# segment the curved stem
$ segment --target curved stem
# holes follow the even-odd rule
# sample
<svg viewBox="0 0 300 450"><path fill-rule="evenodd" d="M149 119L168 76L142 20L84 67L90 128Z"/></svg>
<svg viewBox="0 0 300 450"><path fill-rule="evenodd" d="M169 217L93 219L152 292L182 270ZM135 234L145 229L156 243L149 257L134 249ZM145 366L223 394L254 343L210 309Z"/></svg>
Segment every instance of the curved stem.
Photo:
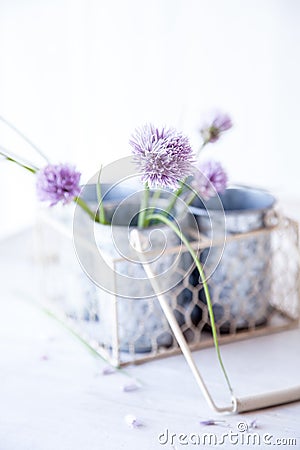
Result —
<svg viewBox="0 0 300 450"><path fill-rule="evenodd" d="M164 216L159 214L152 214L146 217L149 220L158 220L164 223L170 227L174 231L184 244L187 248L192 257L199 272L205 295L209 314L211 325L214 343L218 359L225 378L229 389L231 393L234 392L231 385L224 365L222 359L219 346L214 316L212 304L208 287L206 280L204 271L200 262L195 252L191 246L188 240L184 235L178 228L174 223Z"/></svg>
<svg viewBox="0 0 300 450"><path fill-rule="evenodd" d="M92 220L96 220L96 218L95 214L88 206L84 201L84 200L79 197L74 197L74 202L78 204L91 218ZM34 174L36 174L38 170L38 169L25 165L9 156L5 153L1 151L0 150L0 155L4 156L6 160L10 161L18 165ZM2 148L1 145L0 148Z"/></svg>
<svg viewBox="0 0 300 450"><path fill-rule="evenodd" d="M184 189L185 185L186 178L185 180L180 182L180 186L175 192L169 205L166 209L165 211L167 215L169 214L174 207L176 203L177 199L182 193Z"/></svg>
<svg viewBox="0 0 300 450"><path fill-rule="evenodd" d="M5 153L2 151L0 151L0 155L1 155L7 160L13 162L23 168L35 174L36 173L38 169L34 168L20 162L13 158L9 156ZM2 149L4 148L0 146L1 150Z"/></svg>
<svg viewBox="0 0 300 450"><path fill-rule="evenodd" d="M187 177L186 178L180 182L180 187L176 190L172 199L170 203L165 212L168 214L169 214L174 207L176 203L177 199L182 193L186 185ZM198 150L197 155L197 159L198 159L200 154L203 149L208 143L207 141L204 141L200 148ZM191 201L195 198L193 196L193 198Z"/></svg>
<svg viewBox="0 0 300 450"><path fill-rule="evenodd" d="M96 216L95 212L92 211L88 206L83 199L79 197L75 197L74 200L74 202L78 204L91 218L92 220L96 220Z"/></svg>
<svg viewBox="0 0 300 450"><path fill-rule="evenodd" d="M192 191L191 195L188 197L185 203L186 206L189 206L198 194L194 191Z"/></svg>

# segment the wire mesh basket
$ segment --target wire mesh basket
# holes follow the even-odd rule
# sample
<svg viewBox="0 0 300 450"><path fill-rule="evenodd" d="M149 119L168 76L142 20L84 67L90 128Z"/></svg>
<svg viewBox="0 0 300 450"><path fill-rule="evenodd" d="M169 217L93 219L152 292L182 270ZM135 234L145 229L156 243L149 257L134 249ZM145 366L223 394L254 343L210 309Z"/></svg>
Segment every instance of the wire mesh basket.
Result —
<svg viewBox="0 0 300 450"><path fill-rule="evenodd" d="M179 347L156 297L139 299L123 298L100 289L86 276L79 263L74 250L72 231L72 215L69 210L54 211L42 209L37 220L37 231L41 297L49 309L77 333L103 357L116 366L141 362L178 353ZM299 322L299 238L298 223L283 216L276 225L249 232L228 236L226 243L226 253L231 256L208 280L220 343L228 342L283 330L298 326ZM188 251L182 248L174 270L182 280L165 294L191 350L194 350L213 345L207 307L199 274L193 265L187 273L186 267L190 260ZM211 243L204 235L200 241L191 239L191 244L200 251L201 260ZM110 265L118 270L129 262L119 257L110 259ZM166 251L170 255L178 255L179 246L174 245ZM249 247L254 251L249 258ZM119 292L116 284L114 292ZM119 282L115 278L112 283Z"/></svg>

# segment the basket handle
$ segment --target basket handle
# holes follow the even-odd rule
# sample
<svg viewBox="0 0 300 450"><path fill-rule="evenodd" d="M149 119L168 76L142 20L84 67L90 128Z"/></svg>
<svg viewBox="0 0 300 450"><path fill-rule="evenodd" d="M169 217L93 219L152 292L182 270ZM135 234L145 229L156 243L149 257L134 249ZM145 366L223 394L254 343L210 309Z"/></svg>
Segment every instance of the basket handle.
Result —
<svg viewBox="0 0 300 450"><path fill-rule="evenodd" d="M300 385L292 388L262 394L239 398L232 395L232 402L230 406L224 407L218 407L210 394L193 358L192 354L179 325L169 304L164 294L163 295L149 264L144 257L144 251L142 239L139 231L135 229L131 231L130 237L131 241L138 253L139 258L148 277L156 296L179 345L180 348L190 368L197 383L210 407L217 413L241 413L284 404L300 400Z"/></svg>
<svg viewBox="0 0 300 450"><path fill-rule="evenodd" d="M213 410L220 413L225 412L233 412L237 409L236 399L232 397L232 405L225 407L218 407L213 400L201 375L196 365L188 345L171 308L165 296L161 292L161 290L150 267L148 262L144 259L144 250L142 240L138 230L135 229L131 231L130 237L131 241L138 253L139 258L142 264L146 274L159 301L161 307L166 317L170 327L173 332L183 354L207 402Z"/></svg>

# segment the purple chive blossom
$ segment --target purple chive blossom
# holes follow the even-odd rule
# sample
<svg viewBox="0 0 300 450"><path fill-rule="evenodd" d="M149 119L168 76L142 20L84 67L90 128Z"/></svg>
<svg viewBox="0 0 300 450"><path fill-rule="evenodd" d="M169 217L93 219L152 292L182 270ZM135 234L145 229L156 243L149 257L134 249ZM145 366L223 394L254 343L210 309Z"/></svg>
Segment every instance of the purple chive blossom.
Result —
<svg viewBox="0 0 300 450"><path fill-rule="evenodd" d="M193 153L187 137L172 128L168 129L163 128L160 130L151 124L147 124L137 130L130 141L133 150L134 159L137 164L142 175L142 181L148 184L150 188L170 188L175 190L178 186L178 182L184 179L192 173Z"/></svg>
<svg viewBox="0 0 300 450"><path fill-rule="evenodd" d="M193 182L193 186L200 196L201 196L206 200L216 195L216 193L222 193L226 189L228 178L226 173L223 168L219 162L213 160L209 160L201 163L196 170Z"/></svg>
<svg viewBox="0 0 300 450"><path fill-rule="evenodd" d="M217 141L222 133L228 130L233 126L230 117L226 114L219 113L214 119L208 126L203 126L200 131L203 139L204 143L213 143Z"/></svg>
<svg viewBox="0 0 300 450"><path fill-rule="evenodd" d="M52 165L50 164L37 172L37 180L36 187L39 200L44 201L49 201L51 207L61 201L64 204L70 203L73 199L79 195L80 191L80 187L79 185L81 173L76 171L74 166L67 164Z"/></svg>

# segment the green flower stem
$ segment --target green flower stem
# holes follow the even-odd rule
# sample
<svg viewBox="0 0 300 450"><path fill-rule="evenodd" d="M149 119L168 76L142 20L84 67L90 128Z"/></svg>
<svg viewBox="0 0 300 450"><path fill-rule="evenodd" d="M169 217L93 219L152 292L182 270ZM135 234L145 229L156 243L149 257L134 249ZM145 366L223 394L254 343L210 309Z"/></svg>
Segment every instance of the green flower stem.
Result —
<svg viewBox="0 0 300 450"><path fill-rule="evenodd" d="M46 307L39 301L35 298L30 296L26 292L22 291L14 290L14 294L29 302L35 307L52 319L56 321L61 326L77 339L94 357L98 358L107 363L111 365L114 369L132 379L142 386L145 383L136 377L133 378L131 374L120 366L113 366L110 361L103 357L97 350L94 346L93 346L76 331L74 329L68 321L61 317L57 314Z"/></svg>
<svg viewBox="0 0 300 450"><path fill-rule="evenodd" d="M210 141L204 141L198 150L197 155L197 159L198 159L200 154L204 148L209 142Z"/></svg>
<svg viewBox="0 0 300 450"><path fill-rule="evenodd" d="M78 204L94 221L96 219L95 214L88 206L80 197L74 197L74 202ZM36 174L38 170L32 167L30 167L10 157L5 153L2 151L0 151L0 155L4 156L7 160L12 162L18 165L34 174Z"/></svg>
<svg viewBox="0 0 300 450"><path fill-rule="evenodd" d="M218 342L218 340L215 322L212 304L208 287L205 277L205 274L201 264L195 252L191 246L188 240L184 235L178 228L174 223L164 216L160 214L152 214L147 216L147 220L157 220L162 222L171 228L177 235L181 240L188 250L192 257L199 272L205 295L208 308L212 331L214 344L219 362L225 378L229 389L232 394L233 391L228 376L223 363Z"/></svg>
<svg viewBox="0 0 300 450"><path fill-rule="evenodd" d="M157 200L158 200L161 194L161 190L159 189L157 189L153 195L151 199L152 200L154 207Z"/></svg>
<svg viewBox="0 0 300 450"><path fill-rule="evenodd" d="M185 185L186 178L184 181L180 182L180 186L175 192L169 205L166 209L165 211L166 215L168 215L174 207L176 203L177 199L182 193L184 189Z"/></svg>
<svg viewBox="0 0 300 450"><path fill-rule="evenodd" d="M150 208L148 208L148 214L153 214L155 211L156 202L159 198L161 194L161 190L159 189L157 189L153 195L151 199L153 206ZM148 226L150 221L146 218L145 222L146 226Z"/></svg>
<svg viewBox="0 0 300 450"><path fill-rule="evenodd" d="M6 160L13 162L23 168L24 168L34 174L37 172L37 169L34 168L26 165L10 157L6 154L4 152L0 151L0 155L4 156Z"/></svg>
<svg viewBox="0 0 300 450"><path fill-rule="evenodd" d="M138 227L143 228L145 227L146 223L146 211L148 206L149 198L149 187L147 183L146 182L145 186L142 199L141 205L141 209L139 213L138 220Z"/></svg>
<svg viewBox="0 0 300 450"><path fill-rule="evenodd" d="M169 205L166 209L165 211L167 216L168 215L174 207L178 198L182 193L184 191L184 187L186 186L187 177L182 181L180 182L180 186L175 192ZM197 153L197 159L198 159L200 154L203 149L208 143L207 141L204 141ZM195 198L193 197L191 201L190 202Z"/></svg>
<svg viewBox="0 0 300 450"><path fill-rule="evenodd" d="M189 206L195 198L197 195L198 194L194 191L192 191L190 196L187 199L185 203L186 206Z"/></svg>
<svg viewBox="0 0 300 450"><path fill-rule="evenodd" d="M83 199L79 197L75 197L74 200L74 202L80 206L91 218L91 219L96 221L96 213L91 210Z"/></svg>
<svg viewBox="0 0 300 450"><path fill-rule="evenodd" d="M99 207L98 213L98 217L99 223L104 224L108 224L106 217L102 199L101 185L100 180L102 169L102 165L101 165L98 176L96 188L97 192L97 196Z"/></svg>

